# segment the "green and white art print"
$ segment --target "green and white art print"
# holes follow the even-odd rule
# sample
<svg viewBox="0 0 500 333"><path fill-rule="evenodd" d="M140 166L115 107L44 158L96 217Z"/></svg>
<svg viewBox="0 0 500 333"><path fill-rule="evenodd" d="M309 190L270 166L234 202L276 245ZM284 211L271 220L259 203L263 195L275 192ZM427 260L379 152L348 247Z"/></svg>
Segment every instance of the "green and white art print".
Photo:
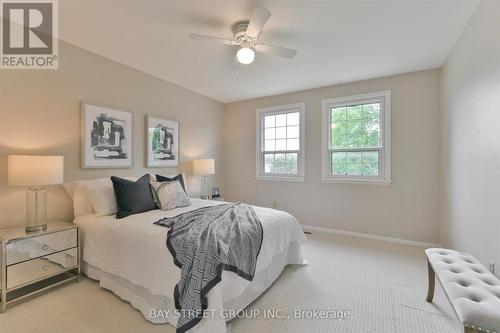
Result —
<svg viewBox="0 0 500 333"><path fill-rule="evenodd" d="M176 121L158 118L151 116L146 116L147 130L147 167L177 167L179 162L179 123Z"/></svg>

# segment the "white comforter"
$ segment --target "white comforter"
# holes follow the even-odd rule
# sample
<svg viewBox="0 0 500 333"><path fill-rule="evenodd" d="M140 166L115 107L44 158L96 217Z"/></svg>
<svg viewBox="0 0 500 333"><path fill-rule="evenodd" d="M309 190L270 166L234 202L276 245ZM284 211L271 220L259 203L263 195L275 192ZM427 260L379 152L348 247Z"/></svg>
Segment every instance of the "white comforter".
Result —
<svg viewBox="0 0 500 333"><path fill-rule="evenodd" d="M165 212L157 210L130 216L126 218L117 220L113 216L97 217L93 215L80 217L74 221L81 226L82 236L83 261L103 271L126 279L134 284L147 288L152 294L161 295L173 299L173 290L179 280L180 269L174 265L171 255L166 245L167 228L152 224L164 217L170 217L202 207L218 205L223 202L197 199L191 199L192 205ZM301 228L296 219L286 212L260 207L254 207L255 211L263 226L264 236L261 250L257 261L256 274L267 267L275 256L279 255L291 244L295 242L302 243L305 239ZM241 295L250 282L231 272L223 271L222 280L216 288L220 294L216 296L223 303L231 300ZM292 264L304 264L302 256L298 261Z"/></svg>

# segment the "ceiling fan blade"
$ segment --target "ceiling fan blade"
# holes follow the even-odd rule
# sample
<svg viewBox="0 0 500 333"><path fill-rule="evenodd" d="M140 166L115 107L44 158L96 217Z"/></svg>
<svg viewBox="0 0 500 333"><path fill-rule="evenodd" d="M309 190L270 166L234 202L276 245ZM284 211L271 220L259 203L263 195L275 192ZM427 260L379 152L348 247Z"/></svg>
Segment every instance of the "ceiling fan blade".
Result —
<svg viewBox="0 0 500 333"><path fill-rule="evenodd" d="M297 50L287 48L283 47L265 44L256 44L255 49L259 52L275 55L290 59L294 58L297 54Z"/></svg>
<svg viewBox="0 0 500 333"><path fill-rule="evenodd" d="M249 24L247 28L246 33L249 37L256 38L257 38L266 23L271 15L271 13L266 9L262 7L256 7L250 20Z"/></svg>
<svg viewBox="0 0 500 333"><path fill-rule="evenodd" d="M188 37L193 40L196 40L214 42L221 43L229 45L237 45L237 42L235 41L221 38L209 36L198 34L192 34L194 33L190 34L189 33Z"/></svg>

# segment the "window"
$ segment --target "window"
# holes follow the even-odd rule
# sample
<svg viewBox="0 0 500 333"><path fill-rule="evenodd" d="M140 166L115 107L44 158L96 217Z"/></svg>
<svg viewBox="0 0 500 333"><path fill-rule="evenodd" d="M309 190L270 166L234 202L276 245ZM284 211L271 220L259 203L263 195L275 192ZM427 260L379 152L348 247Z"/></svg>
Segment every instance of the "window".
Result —
<svg viewBox="0 0 500 333"><path fill-rule="evenodd" d="M256 175L258 179L304 181L304 117L305 103L294 104L257 109L257 137Z"/></svg>
<svg viewBox="0 0 500 333"><path fill-rule="evenodd" d="M390 183L390 91L347 97L322 100L322 181L364 182L385 184Z"/></svg>

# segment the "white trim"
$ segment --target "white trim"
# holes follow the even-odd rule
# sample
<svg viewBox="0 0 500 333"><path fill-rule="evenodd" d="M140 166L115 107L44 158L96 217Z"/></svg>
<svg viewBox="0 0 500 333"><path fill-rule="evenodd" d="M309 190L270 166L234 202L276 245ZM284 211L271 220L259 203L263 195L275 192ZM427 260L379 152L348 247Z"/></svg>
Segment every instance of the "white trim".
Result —
<svg viewBox="0 0 500 333"><path fill-rule="evenodd" d="M372 234L360 233L335 229L313 226L302 224L301 225L305 231L315 231L346 236L365 239L376 240L394 243L406 245L422 247L427 248L440 248L443 246L440 244L430 243L411 240L402 239L391 237L376 235Z"/></svg>
<svg viewBox="0 0 500 333"><path fill-rule="evenodd" d="M326 177L322 177L321 180L322 183L335 183L356 184L375 185L379 185L386 186L393 184L391 180L375 179L371 179L349 178L344 178Z"/></svg>
<svg viewBox="0 0 500 333"><path fill-rule="evenodd" d="M300 102L291 104L259 108L256 109L256 173L255 179L260 180L286 181L305 182L305 126L306 128L305 119L305 102ZM262 154L261 147L262 149L264 131L261 131L263 119L262 114L279 114L289 112L294 110L298 111L300 116L300 132L298 158L298 173L295 175L263 174L261 156L262 158Z"/></svg>
<svg viewBox="0 0 500 333"><path fill-rule="evenodd" d="M326 99L321 100L321 181L325 183L330 182L337 182L357 184L366 184L371 183L389 185L391 182L391 90L382 91L358 95ZM329 142L329 114L328 109L333 103L337 106L348 105L354 103L360 103L373 101L374 100L382 100L385 102L381 106L381 117L383 117L383 122L381 122L381 133L383 142L382 149L382 175L378 177L346 176L333 176L330 171Z"/></svg>
<svg viewBox="0 0 500 333"><path fill-rule="evenodd" d="M282 181L299 182L303 182L305 181L305 177L295 176L287 177L289 176L278 176L271 175L267 176L255 176L256 181L257 180L276 181Z"/></svg>

